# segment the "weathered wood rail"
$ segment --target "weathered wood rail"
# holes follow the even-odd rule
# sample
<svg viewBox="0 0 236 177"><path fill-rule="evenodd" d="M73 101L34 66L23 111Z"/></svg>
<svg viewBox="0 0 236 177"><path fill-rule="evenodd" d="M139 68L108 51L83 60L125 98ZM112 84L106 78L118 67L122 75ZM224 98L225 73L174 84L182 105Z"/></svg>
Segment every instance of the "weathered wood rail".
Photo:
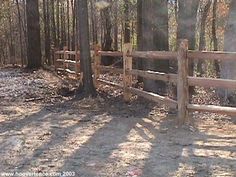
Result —
<svg viewBox="0 0 236 177"><path fill-rule="evenodd" d="M80 51L68 51L68 48L66 47L64 47L62 51L55 51L54 54L54 62L55 68L57 71L61 71L65 73L74 74L80 75ZM91 55L95 54L94 53L93 49L91 52Z"/></svg>
<svg viewBox="0 0 236 177"><path fill-rule="evenodd" d="M159 51L132 51L132 47L131 44L125 44L122 52L100 51L100 47L95 47L93 54L93 60L94 82L97 87L101 83L123 89L124 93L124 101L130 101L132 94L140 96L152 101L157 102L178 110L178 121L180 125L189 121L189 111L209 112L232 115L236 115L236 107L227 107L211 105L202 105L190 104L189 99L189 86L199 86L208 88L211 87L217 87L236 90L236 80L222 79L211 78L193 77L188 75L188 66L189 60L199 59L204 60L236 60L236 53L230 52L206 52L192 51L188 50L188 40L181 40L177 52ZM134 76L142 77L146 79L159 80L166 82L170 82L177 85L177 100L173 100L173 99L132 87L132 81ZM174 74L140 70L132 68L133 62L136 58L150 59L155 60L174 60L178 61L178 74ZM64 56L64 58L59 58L57 62L63 62L63 67L67 63L74 64L79 67L79 52L74 52L60 51L55 54L60 54ZM119 57L123 57L123 68L118 68L111 66L105 66L101 65L101 56ZM100 79L99 76L102 72L106 72L118 74L121 74L123 80L122 84ZM68 55L75 55L76 61L68 61ZM76 72L80 71L77 67Z"/></svg>

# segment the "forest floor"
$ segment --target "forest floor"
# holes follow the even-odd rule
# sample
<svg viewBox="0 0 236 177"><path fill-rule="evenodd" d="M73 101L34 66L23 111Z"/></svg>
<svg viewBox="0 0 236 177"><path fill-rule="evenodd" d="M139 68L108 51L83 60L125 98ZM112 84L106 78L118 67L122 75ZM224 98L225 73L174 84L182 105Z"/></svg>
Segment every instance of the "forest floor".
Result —
<svg viewBox="0 0 236 177"><path fill-rule="evenodd" d="M41 70L34 72L29 72L19 69L4 68L0 70L0 176L5 176L4 172L9 173L29 173L33 172L38 174L53 173L57 177L61 172L64 176L89 177L125 177L142 176L147 177L190 176L203 177L236 176L236 121L235 117L220 116L215 114L209 114L197 113L193 114L193 125L176 128L176 115L168 115L167 109L140 99L135 99L129 104L123 102L119 91L115 91L108 87L101 88L97 98L80 99L74 96L73 91L74 85L65 81L52 73ZM209 94L201 90L195 98L199 102L212 100L217 101L212 90ZM70 87L69 92L65 87Z"/></svg>

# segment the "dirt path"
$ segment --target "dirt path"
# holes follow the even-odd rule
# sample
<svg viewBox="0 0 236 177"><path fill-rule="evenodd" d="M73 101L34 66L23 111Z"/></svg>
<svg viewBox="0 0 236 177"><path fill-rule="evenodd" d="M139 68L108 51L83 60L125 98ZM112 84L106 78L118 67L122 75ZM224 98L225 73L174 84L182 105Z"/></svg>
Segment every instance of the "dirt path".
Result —
<svg viewBox="0 0 236 177"><path fill-rule="evenodd" d="M1 69L0 75L0 177L5 172L15 172L55 173L64 172L64 176L91 177L97 176L104 177L145 176L143 177L187 176L208 177L228 176L232 177L236 176L236 128L235 119L228 117L209 114L194 114L194 127L175 128L175 116L167 116L166 111L153 104L142 101L134 101L127 105L119 98L110 97L102 93L95 99L87 99L81 100L71 97L63 97L58 94L57 90L63 82L53 75L44 71L38 71L34 73L25 73L17 69Z"/></svg>

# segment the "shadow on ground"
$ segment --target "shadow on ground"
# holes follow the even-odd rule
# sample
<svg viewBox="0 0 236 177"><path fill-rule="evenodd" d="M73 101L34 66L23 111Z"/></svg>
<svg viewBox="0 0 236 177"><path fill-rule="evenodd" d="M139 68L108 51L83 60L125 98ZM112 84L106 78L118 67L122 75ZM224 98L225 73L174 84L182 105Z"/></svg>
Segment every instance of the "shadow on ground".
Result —
<svg viewBox="0 0 236 177"><path fill-rule="evenodd" d="M76 176L143 176L147 177L168 176L215 176L219 175L228 176L235 176L236 162L236 137L234 133L230 136L222 134L217 134L206 132L205 129L192 129L188 127L176 128L175 123L175 116L171 116L167 117L164 110L155 107L154 104L146 103L142 100L135 101L130 104L125 104L120 98L113 98L107 99L105 97L98 99L72 100L52 106L48 106L43 108L38 112L22 118L18 120L0 122L1 146L0 154L2 157L0 170L10 171L59 172L71 172L76 174ZM15 149L19 144L19 148Z"/></svg>

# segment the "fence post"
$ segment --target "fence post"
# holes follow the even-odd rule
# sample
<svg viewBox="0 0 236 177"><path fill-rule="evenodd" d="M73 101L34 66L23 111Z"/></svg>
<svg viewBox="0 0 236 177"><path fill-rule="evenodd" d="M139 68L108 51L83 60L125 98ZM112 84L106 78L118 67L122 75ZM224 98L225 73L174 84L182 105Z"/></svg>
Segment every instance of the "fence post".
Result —
<svg viewBox="0 0 236 177"><path fill-rule="evenodd" d="M79 77L80 66L79 63L80 65L80 60L79 59L80 55L76 49L75 51L75 60L76 64L75 62L75 68L76 76Z"/></svg>
<svg viewBox="0 0 236 177"><path fill-rule="evenodd" d="M129 90L128 91L128 87L131 87L132 85L132 75L127 71L132 70L132 57L128 57L127 54L131 54L132 52L132 44L130 43L126 43L125 45L124 43L123 54L123 82L124 86L123 84L124 90L124 99L126 102L130 101L131 96L132 96Z"/></svg>
<svg viewBox="0 0 236 177"><path fill-rule="evenodd" d="M68 54L66 52L68 49L66 45L64 48L63 46L63 57L64 61L63 62L63 66L64 72L66 72L67 64L65 61L66 60L68 60Z"/></svg>
<svg viewBox="0 0 236 177"><path fill-rule="evenodd" d="M187 80L188 74L188 55L187 57L188 49L188 40L180 40L179 43L178 53L177 57L178 63L178 81L177 92L178 110L178 124L181 125L187 122L188 120L188 113L187 106L189 99L189 93L188 78Z"/></svg>
<svg viewBox="0 0 236 177"><path fill-rule="evenodd" d="M98 85L98 81L100 73L100 68L99 68L101 64L101 55L99 54L99 50L102 48L98 45L96 45L94 51L94 84L97 89Z"/></svg>
<svg viewBox="0 0 236 177"><path fill-rule="evenodd" d="M53 53L54 51L54 63L55 71L57 71L58 65L57 58L58 60L58 54L55 53L58 51L58 48L54 48Z"/></svg>

